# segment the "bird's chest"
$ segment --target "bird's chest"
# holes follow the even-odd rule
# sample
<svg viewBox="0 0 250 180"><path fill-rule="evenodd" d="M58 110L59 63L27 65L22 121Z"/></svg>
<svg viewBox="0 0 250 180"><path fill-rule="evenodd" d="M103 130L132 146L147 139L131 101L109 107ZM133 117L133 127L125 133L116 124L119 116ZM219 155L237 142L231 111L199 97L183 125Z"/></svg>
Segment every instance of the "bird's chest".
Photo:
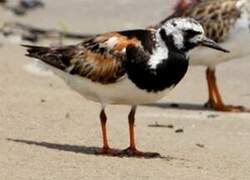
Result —
<svg viewBox="0 0 250 180"><path fill-rule="evenodd" d="M158 64L153 68L150 65L150 63L140 62L142 63L135 63L128 68L127 71L128 76L131 81L139 88L145 90L149 92L156 92L163 91L167 89L172 88L182 79L187 71L188 67L188 61L185 56L185 55L173 53L169 53L168 59L166 59L160 60Z"/></svg>

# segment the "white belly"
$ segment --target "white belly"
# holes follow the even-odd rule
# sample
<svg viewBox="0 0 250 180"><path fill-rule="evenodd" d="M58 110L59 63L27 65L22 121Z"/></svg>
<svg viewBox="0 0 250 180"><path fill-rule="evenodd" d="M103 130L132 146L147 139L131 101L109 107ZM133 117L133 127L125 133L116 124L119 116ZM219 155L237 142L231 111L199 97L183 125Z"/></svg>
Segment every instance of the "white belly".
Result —
<svg viewBox="0 0 250 180"><path fill-rule="evenodd" d="M68 85L75 90L84 96L88 99L105 104L126 104L131 105L151 103L159 100L165 96L172 88L167 89L163 91L157 93L153 92L147 92L146 90L142 90L138 88L126 77L122 79L118 82L112 84L108 84L104 85L99 83L93 82L91 80L77 76L67 75L66 79L65 79Z"/></svg>
<svg viewBox="0 0 250 180"><path fill-rule="evenodd" d="M174 88L170 88L163 91L157 93L153 92L147 92L146 90L142 90L136 87L136 85L134 84L126 77L113 84L106 84L104 85L79 76L71 75L70 75L66 73L62 72L59 74L63 73L63 78L70 87L80 93L80 94L93 101L102 103L103 104L124 104L131 105L151 103L159 100L165 96L169 91L173 89ZM58 76L62 77L62 75Z"/></svg>
<svg viewBox="0 0 250 180"><path fill-rule="evenodd" d="M67 84L73 89L82 95L86 98L93 101L98 102L104 105L109 104L121 104L130 105L145 104L154 102L159 100L165 96L169 92L174 88L174 86L165 90L161 91L157 93L153 92L147 92L146 90L142 90L136 87L136 85L130 81L127 77L125 77L117 82L112 84L106 84L104 85L76 75L71 75L65 72L40 62L41 63L35 65L40 69L40 65L45 66L57 75L63 79L64 79ZM31 73L33 71L27 70Z"/></svg>

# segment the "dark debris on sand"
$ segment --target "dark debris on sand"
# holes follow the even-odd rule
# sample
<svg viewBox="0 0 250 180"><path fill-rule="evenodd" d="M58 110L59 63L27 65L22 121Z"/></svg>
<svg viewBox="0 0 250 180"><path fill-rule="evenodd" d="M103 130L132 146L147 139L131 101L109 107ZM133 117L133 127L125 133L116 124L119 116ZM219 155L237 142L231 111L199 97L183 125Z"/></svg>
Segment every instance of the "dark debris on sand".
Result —
<svg viewBox="0 0 250 180"><path fill-rule="evenodd" d="M206 145L202 144L197 143L196 146L200 148L205 148L205 146Z"/></svg>
<svg viewBox="0 0 250 180"><path fill-rule="evenodd" d="M184 133L184 130L182 129L178 129L174 132L179 133Z"/></svg>
<svg viewBox="0 0 250 180"><path fill-rule="evenodd" d="M10 10L11 11L16 15L21 16L26 15L29 11L34 10L36 9L45 7L45 4L40 0L19 0L19 2L17 4L13 5L9 5L7 0L0 0L0 2L5 8L6 9Z"/></svg>
<svg viewBox="0 0 250 180"><path fill-rule="evenodd" d="M16 22L5 22L0 28L0 32L3 36L7 38L11 36L20 36L22 41L27 41L32 43L36 43L43 39L54 39L61 40L62 38L75 39L80 39L82 40L89 37L89 35L87 34L83 34L71 32L67 32L55 29L46 29L25 24Z"/></svg>
<svg viewBox="0 0 250 180"><path fill-rule="evenodd" d="M148 127L155 128L168 128L173 129L174 127L174 125L170 124L171 125L166 125L160 124L157 122L154 123L156 124L152 124L148 125Z"/></svg>

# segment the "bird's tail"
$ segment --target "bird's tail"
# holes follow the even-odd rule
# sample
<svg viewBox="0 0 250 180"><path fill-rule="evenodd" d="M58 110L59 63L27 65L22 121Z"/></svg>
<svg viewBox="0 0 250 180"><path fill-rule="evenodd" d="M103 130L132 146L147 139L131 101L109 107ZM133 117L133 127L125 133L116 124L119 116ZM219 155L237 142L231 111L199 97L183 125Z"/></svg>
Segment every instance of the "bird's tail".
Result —
<svg viewBox="0 0 250 180"><path fill-rule="evenodd" d="M49 48L47 47L36 46L28 45L21 45L27 49L27 53L25 55L29 57L38 58L38 59L42 57L41 56L47 53L48 51L49 53Z"/></svg>
<svg viewBox="0 0 250 180"><path fill-rule="evenodd" d="M75 54L74 46L51 47L46 47L27 45L21 45L27 49L27 51L26 56L38 59L44 62L45 63L62 70L65 70L70 64L71 59L72 59Z"/></svg>

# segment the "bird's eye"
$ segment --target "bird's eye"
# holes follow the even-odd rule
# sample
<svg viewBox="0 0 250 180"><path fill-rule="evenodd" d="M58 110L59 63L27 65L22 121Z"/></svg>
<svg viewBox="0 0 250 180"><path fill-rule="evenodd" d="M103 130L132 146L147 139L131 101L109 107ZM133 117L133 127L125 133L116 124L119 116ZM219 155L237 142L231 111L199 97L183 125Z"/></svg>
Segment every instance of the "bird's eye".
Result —
<svg viewBox="0 0 250 180"><path fill-rule="evenodd" d="M200 35L201 33L202 32L191 30L190 29L185 31L184 32L184 36L187 38L191 38L197 35Z"/></svg>

